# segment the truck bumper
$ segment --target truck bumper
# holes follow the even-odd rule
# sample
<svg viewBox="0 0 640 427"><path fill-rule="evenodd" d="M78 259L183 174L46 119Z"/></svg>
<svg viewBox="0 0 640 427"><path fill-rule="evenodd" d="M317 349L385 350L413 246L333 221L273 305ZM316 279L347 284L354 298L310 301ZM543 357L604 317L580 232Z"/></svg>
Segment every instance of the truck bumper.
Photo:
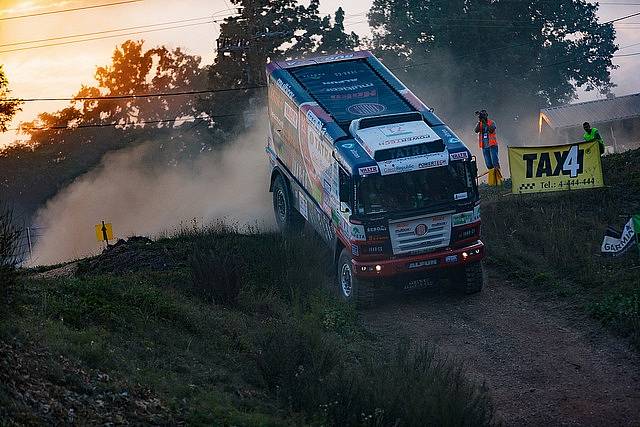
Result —
<svg viewBox="0 0 640 427"><path fill-rule="evenodd" d="M371 279L380 278L392 278L401 275L424 272L449 268L453 268L480 261L485 258L485 246L483 242L479 240L473 244L461 248L449 249L442 251L428 253L415 256L385 260L373 261L362 261L352 260L354 274L358 277Z"/></svg>

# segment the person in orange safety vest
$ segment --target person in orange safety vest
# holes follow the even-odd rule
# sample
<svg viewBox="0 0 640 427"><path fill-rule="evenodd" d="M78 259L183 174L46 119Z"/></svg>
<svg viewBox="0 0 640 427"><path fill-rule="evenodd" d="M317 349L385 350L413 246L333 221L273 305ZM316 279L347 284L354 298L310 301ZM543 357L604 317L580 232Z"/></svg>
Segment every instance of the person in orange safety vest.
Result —
<svg viewBox="0 0 640 427"><path fill-rule="evenodd" d="M482 150L487 169L500 169L499 158L498 145L496 133L496 125L494 121L488 118L488 114L486 110L476 111L479 120L476 126L475 131L478 135L479 146Z"/></svg>

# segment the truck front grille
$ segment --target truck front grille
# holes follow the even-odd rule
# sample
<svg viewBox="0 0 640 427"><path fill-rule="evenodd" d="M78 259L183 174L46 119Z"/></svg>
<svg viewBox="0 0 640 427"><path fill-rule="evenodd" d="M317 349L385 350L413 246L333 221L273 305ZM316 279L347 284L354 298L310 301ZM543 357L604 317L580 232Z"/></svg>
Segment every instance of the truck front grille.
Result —
<svg viewBox="0 0 640 427"><path fill-rule="evenodd" d="M389 222L390 235L394 254L403 254L429 252L449 245L451 236L451 214L440 214L433 216L426 216Z"/></svg>

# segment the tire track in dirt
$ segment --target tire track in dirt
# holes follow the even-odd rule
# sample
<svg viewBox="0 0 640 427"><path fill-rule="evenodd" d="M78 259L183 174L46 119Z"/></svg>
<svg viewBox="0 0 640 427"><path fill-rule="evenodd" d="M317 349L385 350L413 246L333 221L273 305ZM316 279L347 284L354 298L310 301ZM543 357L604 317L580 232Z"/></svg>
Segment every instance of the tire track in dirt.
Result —
<svg viewBox="0 0 640 427"><path fill-rule="evenodd" d="M564 303L549 299L543 300L534 293L518 288L491 271L488 285L481 294L466 296L444 289L433 289L417 295L408 295L362 313L365 326L386 346L393 346L403 335L415 342L427 341L457 359L462 360L471 377L487 383L492 395L499 417L508 425L640 425L640 357L624 342L612 336L598 324Z"/></svg>

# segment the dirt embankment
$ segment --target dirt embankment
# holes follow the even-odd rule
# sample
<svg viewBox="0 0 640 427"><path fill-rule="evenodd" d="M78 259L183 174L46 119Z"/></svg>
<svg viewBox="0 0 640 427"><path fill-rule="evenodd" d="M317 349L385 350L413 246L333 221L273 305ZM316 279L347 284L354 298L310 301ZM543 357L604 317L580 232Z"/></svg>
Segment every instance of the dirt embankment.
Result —
<svg viewBox="0 0 640 427"><path fill-rule="evenodd" d="M539 299L533 293L520 289L491 272L489 284L481 294L467 297L445 290L432 290L419 295L409 296L363 313L365 324L386 345L393 346L400 337L405 336L417 342L423 340L433 343L453 357L463 360L468 371L480 381L485 381L491 392L499 414L507 425L640 425L640 357L623 342L611 336L600 326L564 303Z"/></svg>

